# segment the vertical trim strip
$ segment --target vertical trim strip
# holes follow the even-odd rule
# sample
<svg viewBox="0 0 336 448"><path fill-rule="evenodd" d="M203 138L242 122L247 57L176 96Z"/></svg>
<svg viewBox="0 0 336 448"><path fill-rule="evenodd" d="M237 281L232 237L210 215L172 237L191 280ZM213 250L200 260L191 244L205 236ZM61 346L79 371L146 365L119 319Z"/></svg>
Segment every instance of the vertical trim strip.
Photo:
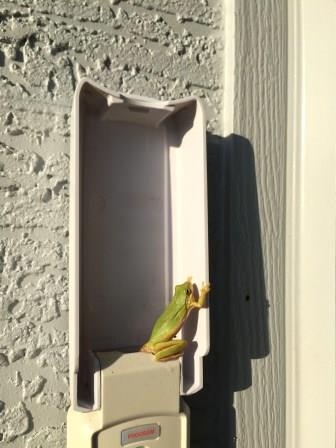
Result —
<svg viewBox="0 0 336 448"><path fill-rule="evenodd" d="M319 0L294 0L288 3L289 12L288 49L289 61L288 70L288 142L287 165L286 272L286 448L335 448L335 278L336 168L336 150L334 133L336 112L336 62L334 56L336 52L336 1L325 0L322 6Z"/></svg>
<svg viewBox="0 0 336 448"><path fill-rule="evenodd" d="M225 35L224 40L224 59L223 74L224 78L223 109L223 135L234 133L234 107L235 63L235 4L236 0L225 0L224 5L224 13L223 15Z"/></svg>

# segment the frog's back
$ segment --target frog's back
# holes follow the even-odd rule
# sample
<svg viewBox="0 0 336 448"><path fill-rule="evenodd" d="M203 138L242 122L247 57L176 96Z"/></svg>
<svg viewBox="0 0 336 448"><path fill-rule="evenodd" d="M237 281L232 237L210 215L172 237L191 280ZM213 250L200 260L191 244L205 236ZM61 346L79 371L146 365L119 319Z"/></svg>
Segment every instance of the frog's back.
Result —
<svg viewBox="0 0 336 448"><path fill-rule="evenodd" d="M154 325L149 341L151 343L168 341L175 336L180 329L184 321L186 314L186 308L184 305L181 309L176 309L176 305L171 302L169 304L157 320Z"/></svg>

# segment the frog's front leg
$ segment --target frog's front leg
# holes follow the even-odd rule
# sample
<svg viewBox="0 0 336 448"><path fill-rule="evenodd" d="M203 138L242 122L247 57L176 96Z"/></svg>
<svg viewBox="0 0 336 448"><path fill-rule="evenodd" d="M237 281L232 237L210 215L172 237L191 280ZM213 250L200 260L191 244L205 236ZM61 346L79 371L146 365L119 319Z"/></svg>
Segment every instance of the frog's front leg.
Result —
<svg viewBox="0 0 336 448"><path fill-rule="evenodd" d="M170 360L175 359L183 355L183 352L187 344L187 341L182 339L181 340L177 339L174 339L169 341L163 342L159 342L153 345L153 352L157 361L166 361Z"/></svg>
<svg viewBox="0 0 336 448"><path fill-rule="evenodd" d="M191 306L191 308L201 308L205 307L206 302L206 298L210 290L210 286L209 284L205 284L203 283L201 288L200 293L198 300L192 299Z"/></svg>

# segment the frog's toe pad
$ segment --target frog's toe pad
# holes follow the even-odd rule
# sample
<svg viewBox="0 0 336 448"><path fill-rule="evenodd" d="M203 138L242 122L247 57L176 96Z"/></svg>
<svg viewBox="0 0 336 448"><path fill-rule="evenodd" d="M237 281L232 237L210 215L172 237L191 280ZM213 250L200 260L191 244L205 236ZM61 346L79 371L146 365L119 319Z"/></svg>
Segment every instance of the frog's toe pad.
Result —
<svg viewBox="0 0 336 448"><path fill-rule="evenodd" d="M201 289L201 294L207 294L210 290L210 284L208 283L204 283L203 281Z"/></svg>
<svg viewBox="0 0 336 448"><path fill-rule="evenodd" d="M140 349L139 351L141 352L150 353L154 353L153 349L146 344L144 344Z"/></svg>

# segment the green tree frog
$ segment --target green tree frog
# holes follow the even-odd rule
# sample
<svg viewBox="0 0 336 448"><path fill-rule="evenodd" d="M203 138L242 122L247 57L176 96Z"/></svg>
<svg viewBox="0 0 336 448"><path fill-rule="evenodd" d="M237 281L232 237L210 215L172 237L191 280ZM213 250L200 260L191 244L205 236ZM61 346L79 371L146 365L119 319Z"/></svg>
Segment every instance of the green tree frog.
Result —
<svg viewBox="0 0 336 448"><path fill-rule="evenodd" d="M194 298L194 285L190 276L186 282L175 286L175 292L171 301L163 312L156 321L149 339L141 348L140 351L154 354L156 361L166 361L178 358L183 355L184 350L188 341L181 339L173 339L181 328L186 320L191 310L205 307L206 298L210 288L210 284L203 284L198 299Z"/></svg>

